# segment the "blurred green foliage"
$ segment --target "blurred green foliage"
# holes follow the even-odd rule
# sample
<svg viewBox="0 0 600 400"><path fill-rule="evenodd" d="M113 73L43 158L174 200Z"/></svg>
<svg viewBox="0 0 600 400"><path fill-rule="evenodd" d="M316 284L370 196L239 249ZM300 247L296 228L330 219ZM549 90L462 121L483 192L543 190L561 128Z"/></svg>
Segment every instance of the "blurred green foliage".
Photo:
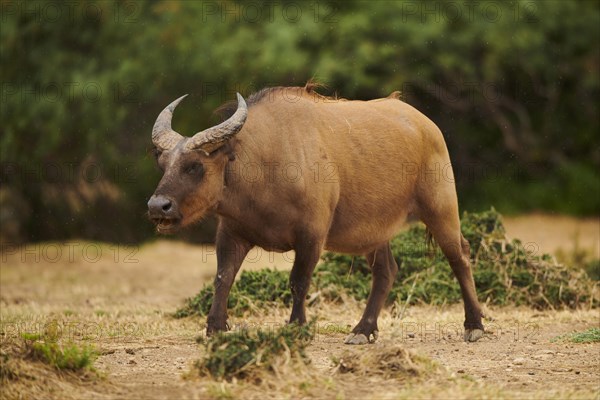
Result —
<svg viewBox="0 0 600 400"><path fill-rule="evenodd" d="M537 209L596 215L600 209L598 123L600 4L593 1L509 1L505 2L401 1L250 1L102 1L52 2L32 1L2 1L1 32L2 93L0 153L2 186L0 193L2 236L14 240L35 240L80 237L108 241L140 241L152 236L153 229L145 220L145 204L160 176L148 154L151 127L161 108L183 93L192 93L174 119L174 128L189 135L217 122L211 111L239 91L245 95L268 85L300 85L315 76L344 98L371 99L400 89L404 99L428 115L444 131L454 164L463 209L486 210L492 202L507 213Z"/></svg>

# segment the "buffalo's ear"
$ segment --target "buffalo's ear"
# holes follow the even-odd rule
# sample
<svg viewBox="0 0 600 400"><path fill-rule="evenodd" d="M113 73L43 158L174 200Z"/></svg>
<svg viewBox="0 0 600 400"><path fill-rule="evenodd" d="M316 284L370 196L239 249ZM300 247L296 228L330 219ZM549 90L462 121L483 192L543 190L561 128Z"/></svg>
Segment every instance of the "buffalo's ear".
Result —
<svg viewBox="0 0 600 400"><path fill-rule="evenodd" d="M236 158L236 156L232 146L229 140L223 142L220 147L215 150L208 155L209 157L213 157L216 155L225 155L228 159L228 161L234 161Z"/></svg>
<svg viewBox="0 0 600 400"><path fill-rule="evenodd" d="M227 141L223 146L223 151L227 156L229 161L234 161L236 157L233 147L229 141Z"/></svg>

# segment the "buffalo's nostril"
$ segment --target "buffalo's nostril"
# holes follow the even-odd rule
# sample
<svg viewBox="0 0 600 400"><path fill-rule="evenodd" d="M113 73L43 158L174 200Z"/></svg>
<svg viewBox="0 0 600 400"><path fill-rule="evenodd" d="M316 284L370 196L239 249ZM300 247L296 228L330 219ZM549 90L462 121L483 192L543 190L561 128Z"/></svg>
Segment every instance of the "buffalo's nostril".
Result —
<svg viewBox="0 0 600 400"><path fill-rule="evenodd" d="M171 200L163 196L157 195L151 197L150 201L148 203L148 208L151 214L162 214L168 212L172 210L173 204Z"/></svg>

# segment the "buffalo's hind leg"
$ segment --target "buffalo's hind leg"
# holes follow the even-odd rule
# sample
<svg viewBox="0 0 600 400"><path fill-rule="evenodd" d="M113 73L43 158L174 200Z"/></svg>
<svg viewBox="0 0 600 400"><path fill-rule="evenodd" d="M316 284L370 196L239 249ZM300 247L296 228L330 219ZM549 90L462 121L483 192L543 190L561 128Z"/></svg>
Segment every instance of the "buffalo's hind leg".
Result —
<svg viewBox="0 0 600 400"><path fill-rule="evenodd" d="M483 314L477 298L476 290L470 263L470 249L468 241L463 237L460 231L460 222L458 216L458 210L454 207L447 206L445 213L436 213L428 215L424 220L425 223L448 260L453 271L459 283L463 299L465 312L465 320L464 324L465 330L464 340L468 342L472 342L476 341L482 337L484 332L482 321Z"/></svg>
<svg viewBox="0 0 600 400"><path fill-rule="evenodd" d="M371 342L371 335L374 341L378 338L378 330L377 321L379 314L392 287L399 267L393 257L389 243L386 244L366 256L367 260L372 270L372 287L363 316L350 335L345 340L345 344L365 344Z"/></svg>

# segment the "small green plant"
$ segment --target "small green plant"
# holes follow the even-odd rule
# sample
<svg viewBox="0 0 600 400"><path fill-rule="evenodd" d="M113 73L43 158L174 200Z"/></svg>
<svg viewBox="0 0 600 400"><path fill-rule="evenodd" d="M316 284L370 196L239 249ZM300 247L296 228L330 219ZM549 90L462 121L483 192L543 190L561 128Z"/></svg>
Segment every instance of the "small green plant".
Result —
<svg viewBox="0 0 600 400"><path fill-rule="evenodd" d="M91 347L87 346L81 347L75 344L68 344L60 347L57 343L34 343L32 349L32 357L45 362L60 370L66 370L77 371L85 369L91 369L93 362L95 358L95 354Z"/></svg>
<svg viewBox="0 0 600 400"><path fill-rule="evenodd" d="M81 346L74 343L69 343L62 345L55 341L44 339L38 334L25 333L21 335L24 340L23 352L26 358L43 362L59 370L80 371L87 370L91 370L96 357L96 354L92 347L88 345Z"/></svg>
<svg viewBox="0 0 600 400"><path fill-rule="evenodd" d="M34 342L40 340L41 340L42 336L39 334L25 332L21 334L21 338L25 340L27 342Z"/></svg>
<svg viewBox="0 0 600 400"><path fill-rule="evenodd" d="M219 333L209 338L205 343L206 355L195 364L201 375L207 375L217 379L245 378L258 370L272 372L280 369L292 361L299 361L305 364L311 362L305 352L306 347L314 337L314 322L301 326L290 324L277 329L269 330L258 329L254 331L246 329L231 333Z"/></svg>
<svg viewBox="0 0 600 400"><path fill-rule="evenodd" d="M591 328L581 332L575 332L557 337L552 341L564 340L569 341L575 343L589 343L600 342L600 328Z"/></svg>
<svg viewBox="0 0 600 400"><path fill-rule="evenodd" d="M239 279L234 284L228 298L228 312L236 316L242 316L247 312L254 310L258 310L262 311L266 307L284 305L290 305L292 301L291 291L289 287L289 272L269 269L265 269L258 271L242 271ZM212 283L203 287L198 295L187 300L184 306L175 312L174 317L179 318L195 315L205 316L209 312L212 302L214 294L214 288Z"/></svg>

